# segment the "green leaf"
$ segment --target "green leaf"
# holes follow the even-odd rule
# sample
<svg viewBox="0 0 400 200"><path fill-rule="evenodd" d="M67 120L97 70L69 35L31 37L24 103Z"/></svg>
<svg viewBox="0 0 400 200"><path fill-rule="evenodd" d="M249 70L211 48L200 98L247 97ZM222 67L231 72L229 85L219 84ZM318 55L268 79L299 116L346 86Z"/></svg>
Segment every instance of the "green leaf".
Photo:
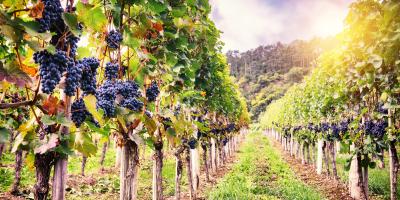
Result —
<svg viewBox="0 0 400 200"><path fill-rule="evenodd" d="M62 17L64 21L67 25L73 34L77 36L81 35L81 30L78 29L78 22L77 15L75 14L64 12L66 13L63 13Z"/></svg>
<svg viewBox="0 0 400 200"><path fill-rule="evenodd" d="M38 22L34 21L26 21L28 22L22 21L20 24L24 27L26 32L31 36L33 37L37 37L43 40L48 41L51 39L52 35L51 33L47 32L43 33L39 33L40 26Z"/></svg>
<svg viewBox="0 0 400 200"><path fill-rule="evenodd" d="M376 168L376 162L370 162L369 165L370 168L372 169Z"/></svg>
<svg viewBox="0 0 400 200"><path fill-rule="evenodd" d="M97 100L95 96L93 95L88 95L84 97L84 102L87 109L89 113L91 113L95 120L102 126L104 125L103 113L102 112L97 110L96 108L96 104Z"/></svg>
<svg viewBox="0 0 400 200"><path fill-rule="evenodd" d="M124 33L124 37L123 44L133 49L139 48L141 45L142 40L141 42L141 40L135 37L134 36L129 30L125 30Z"/></svg>
<svg viewBox="0 0 400 200"><path fill-rule="evenodd" d="M54 119L55 118L48 115L44 115L41 119L41 120L43 123L43 124L47 125L47 126L56 124L56 120Z"/></svg>
<svg viewBox="0 0 400 200"><path fill-rule="evenodd" d="M166 134L167 132L169 136L176 137L176 134L175 129L174 129L170 127L166 130Z"/></svg>
<svg viewBox="0 0 400 200"><path fill-rule="evenodd" d="M0 143L5 143L9 141L10 131L6 128L4 127L0 127Z"/></svg>
<svg viewBox="0 0 400 200"><path fill-rule="evenodd" d="M95 6L88 4L83 4L82 2L78 2L76 6L78 15L78 20L84 23L86 27L91 28L96 31L98 32L102 32L105 28L107 24L107 19L105 15L101 6Z"/></svg>
<svg viewBox="0 0 400 200"><path fill-rule="evenodd" d="M77 52L78 56L77 54L78 59L82 59L86 57L90 57L91 56L91 52L89 48L87 47L79 47L77 48Z"/></svg>
<svg viewBox="0 0 400 200"><path fill-rule="evenodd" d="M162 2L155 0L149 0L148 2L148 6L150 10L158 14L159 13L160 13L166 10L167 8Z"/></svg>
<svg viewBox="0 0 400 200"><path fill-rule="evenodd" d="M65 115L61 113L57 115L55 120L56 120L57 123L62 125L65 126L70 126L72 125L72 121L64 116Z"/></svg>
<svg viewBox="0 0 400 200"><path fill-rule="evenodd" d="M97 127L95 124L90 121L86 121L85 123L86 123L90 130L91 130L104 136L109 136L111 132L111 129L109 125L108 124L102 128Z"/></svg>
<svg viewBox="0 0 400 200"><path fill-rule="evenodd" d="M92 140L87 133L81 132L77 132L75 136L74 149L75 149L86 156L89 157L96 154L97 150L97 148L95 144L94 144Z"/></svg>
<svg viewBox="0 0 400 200"><path fill-rule="evenodd" d="M145 125L147 129L149 134L153 134L157 129L157 125L155 121L151 118L147 117L147 115L144 115L144 125Z"/></svg>
<svg viewBox="0 0 400 200"><path fill-rule="evenodd" d="M350 145L349 144L344 142L340 142L340 146L341 144L340 149L340 153L344 154L349 153L350 153Z"/></svg>

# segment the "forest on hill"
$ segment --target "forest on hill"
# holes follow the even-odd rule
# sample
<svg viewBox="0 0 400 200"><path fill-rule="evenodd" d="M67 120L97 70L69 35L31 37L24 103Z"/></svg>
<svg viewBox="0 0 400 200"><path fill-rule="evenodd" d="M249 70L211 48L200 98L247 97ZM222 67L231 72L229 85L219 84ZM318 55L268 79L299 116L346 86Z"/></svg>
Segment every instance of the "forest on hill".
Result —
<svg viewBox="0 0 400 200"><path fill-rule="evenodd" d="M275 44L263 45L245 52L240 52L237 50L229 50L226 54L230 68L230 73L237 79L241 91L247 100L247 103L252 115L253 120L257 119L261 112L265 111L266 107L274 100L278 99L283 96L286 91L294 84L302 81L304 76L308 74L313 65L314 61L323 53L334 48L337 43L337 39L332 36L327 38L315 38L308 41L300 40L296 40L288 44L279 42Z"/></svg>

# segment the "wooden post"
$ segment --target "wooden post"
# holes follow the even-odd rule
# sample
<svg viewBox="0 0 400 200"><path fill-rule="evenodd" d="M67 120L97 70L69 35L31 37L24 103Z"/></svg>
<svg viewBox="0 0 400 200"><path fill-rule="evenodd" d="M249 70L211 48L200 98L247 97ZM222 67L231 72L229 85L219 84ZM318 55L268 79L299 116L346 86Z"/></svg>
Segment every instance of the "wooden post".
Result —
<svg viewBox="0 0 400 200"><path fill-rule="evenodd" d="M391 200L397 200L397 190L398 178L397 180L398 174L397 176L399 169L399 162L396 147L396 142L395 140L389 142L389 160L390 180L390 190L391 188L390 196ZM390 108L388 111L389 117L389 125L390 129L394 128L393 125L393 112ZM391 135L391 132L388 133Z"/></svg>
<svg viewBox="0 0 400 200"><path fill-rule="evenodd" d="M317 156L317 174L321 175L323 170L323 143L324 143L323 139L318 139L318 143Z"/></svg>
<svg viewBox="0 0 400 200"><path fill-rule="evenodd" d="M67 173L68 155L60 155L56 160L55 162L53 178L52 193L52 200L64 200L65 198L65 190L67 178ZM62 97L65 103L65 114L64 114L67 119L70 119L71 109L71 98L66 95L63 91L61 91ZM69 127L67 126L62 126L61 129L61 134L65 136L69 134ZM69 144L65 141L64 144L60 144L66 146Z"/></svg>
<svg viewBox="0 0 400 200"><path fill-rule="evenodd" d="M137 198L138 179L139 173L139 149L138 145L134 142L130 140L126 140L126 142L121 150L121 159L120 182L120 200L136 200Z"/></svg>
<svg viewBox="0 0 400 200"><path fill-rule="evenodd" d="M349 174L349 182L350 196L355 199L358 200L366 199L364 191L364 186L362 173L361 162L361 154L357 154L353 156L351 163ZM356 145L352 144L350 148L351 148L351 151L354 151Z"/></svg>

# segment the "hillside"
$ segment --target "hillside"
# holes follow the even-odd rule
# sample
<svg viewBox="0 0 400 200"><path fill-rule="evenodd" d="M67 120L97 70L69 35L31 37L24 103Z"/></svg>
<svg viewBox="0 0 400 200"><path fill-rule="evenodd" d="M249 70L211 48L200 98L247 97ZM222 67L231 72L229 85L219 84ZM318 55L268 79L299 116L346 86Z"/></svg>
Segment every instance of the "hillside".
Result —
<svg viewBox="0 0 400 200"><path fill-rule="evenodd" d="M283 95L289 87L296 83L301 82L304 76L309 72L312 67L312 63L324 52L333 48L337 42L335 38L327 38L323 39L317 38L309 41L297 40L289 44L278 43L258 47L254 49L244 52L240 52L236 50L227 52L227 57L230 67L231 73L238 81L242 94L246 97L248 106L252 114L252 120L257 119L259 115L272 101L277 99Z"/></svg>

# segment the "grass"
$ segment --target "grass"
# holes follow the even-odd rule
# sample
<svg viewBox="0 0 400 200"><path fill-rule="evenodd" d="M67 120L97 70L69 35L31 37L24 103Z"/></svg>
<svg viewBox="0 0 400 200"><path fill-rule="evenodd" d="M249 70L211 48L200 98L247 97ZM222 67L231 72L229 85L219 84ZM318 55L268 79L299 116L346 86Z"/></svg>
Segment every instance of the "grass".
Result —
<svg viewBox="0 0 400 200"><path fill-rule="evenodd" d="M261 135L261 133L252 133L246 137L246 141L239 153L239 162L234 166L232 171L226 175L223 179L208 195L208 199L224 199L228 200L245 199L268 199L312 200L323 199L322 195L314 189L306 185L301 181L296 178L294 172L289 168L288 164L281 159L281 154L271 146L267 138Z"/></svg>

